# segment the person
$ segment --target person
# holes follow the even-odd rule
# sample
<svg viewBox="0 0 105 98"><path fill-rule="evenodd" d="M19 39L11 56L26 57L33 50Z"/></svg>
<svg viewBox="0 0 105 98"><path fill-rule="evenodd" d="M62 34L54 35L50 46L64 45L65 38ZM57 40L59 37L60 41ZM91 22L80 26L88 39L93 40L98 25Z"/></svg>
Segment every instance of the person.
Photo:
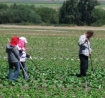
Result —
<svg viewBox="0 0 105 98"><path fill-rule="evenodd" d="M26 43L28 43L26 38L24 37L20 37L19 40L19 42L17 46L19 51L20 59L21 66L20 67L22 70L23 76L25 80L28 80L28 76L26 64L26 57L32 59L32 57L26 53ZM22 67L23 67L23 68L22 69Z"/></svg>
<svg viewBox="0 0 105 98"><path fill-rule="evenodd" d="M19 41L19 37L15 36L13 36L9 44L6 45L6 52L8 55L9 71L8 76L9 81L10 80L16 80L18 77L19 72L20 68L19 62L20 60L19 52L17 46L17 45ZM14 68L15 68L15 69L14 70Z"/></svg>
<svg viewBox="0 0 105 98"><path fill-rule="evenodd" d="M90 39L93 35L95 33L91 30L90 30L88 31L87 32L87 33L83 35L80 36L79 39L78 43L79 47L79 52L80 66L80 74L77 74L77 78L78 77L86 76L86 75L88 68L88 58L91 54L92 50L90 44Z"/></svg>

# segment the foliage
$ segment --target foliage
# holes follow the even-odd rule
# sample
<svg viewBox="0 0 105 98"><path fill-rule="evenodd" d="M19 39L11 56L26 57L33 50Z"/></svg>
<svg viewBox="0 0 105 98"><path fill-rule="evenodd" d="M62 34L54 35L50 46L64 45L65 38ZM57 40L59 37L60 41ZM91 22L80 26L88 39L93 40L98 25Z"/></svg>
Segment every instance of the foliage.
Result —
<svg viewBox="0 0 105 98"><path fill-rule="evenodd" d="M42 20L44 23L53 24L57 24L58 22L58 13L55 9L44 7L39 7L41 8L36 8L36 12L40 15Z"/></svg>
<svg viewBox="0 0 105 98"><path fill-rule="evenodd" d="M92 13L95 8L95 7L98 3L97 0L79 0L77 3L77 0L66 0L63 4L60 10L59 19L60 23L69 24L85 25L89 25L93 23L94 21L94 17Z"/></svg>
<svg viewBox="0 0 105 98"><path fill-rule="evenodd" d="M26 22L27 24L27 22L34 23L40 23L41 21L40 16L33 10L32 6L23 5L19 5L13 4L15 5L11 5L9 9L7 9L4 13L2 12L1 11L2 15L5 15L3 16L1 16L1 21L0 19L1 23L24 23ZM3 21L4 20L6 21Z"/></svg>
<svg viewBox="0 0 105 98"><path fill-rule="evenodd" d="M75 20L76 10L76 1L78 0L67 0L66 2L65 0L60 10L59 15L59 21L60 23L69 24L75 24Z"/></svg>
<svg viewBox="0 0 105 98"><path fill-rule="evenodd" d="M93 11L93 13L95 21L92 25L95 26L101 26L105 24L105 10L97 8Z"/></svg>
<svg viewBox="0 0 105 98"><path fill-rule="evenodd" d="M1 9L2 11L0 13L0 23L3 23L1 24L6 23L32 23L36 24L44 22L44 23L49 24L58 24L58 11L55 10L55 9L44 7L39 8L35 8L35 6L33 5L24 5L18 4L20 5L14 4L10 6L10 7L5 4L1 4ZM4 8L3 6L8 6Z"/></svg>
<svg viewBox="0 0 105 98"><path fill-rule="evenodd" d="M8 15L10 22L11 23L22 23L26 22L33 23L40 23L41 21L40 17L37 13L36 15L35 8L32 6L23 5L19 5L13 4L15 5L10 6L10 9L6 12L10 13Z"/></svg>
<svg viewBox="0 0 105 98"><path fill-rule="evenodd" d="M1 3L0 6L0 24L12 23L13 24L38 24L49 25L53 24L58 25L70 25L68 26L75 25L85 25L100 26L105 24L105 20L104 19L105 15L104 14L104 10L101 9L103 8L95 5L99 4L97 2L97 0L80 0L78 3L77 0L68 0L66 1L65 1L60 9L44 7L36 7L34 3L32 6L32 3L27 5L22 3L12 4L8 5L8 3L5 4Z"/></svg>
<svg viewBox="0 0 105 98"><path fill-rule="evenodd" d="M92 24L94 21L94 17L92 13L95 8L96 5L98 4L96 0L80 0L77 6L77 14L78 12L77 17L77 24L80 25L86 25L84 24L88 25Z"/></svg>
<svg viewBox="0 0 105 98"><path fill-rule="evenodd" d="M5 9L7 9L9 7L5 4L0 4L0 10Z"/></svg>

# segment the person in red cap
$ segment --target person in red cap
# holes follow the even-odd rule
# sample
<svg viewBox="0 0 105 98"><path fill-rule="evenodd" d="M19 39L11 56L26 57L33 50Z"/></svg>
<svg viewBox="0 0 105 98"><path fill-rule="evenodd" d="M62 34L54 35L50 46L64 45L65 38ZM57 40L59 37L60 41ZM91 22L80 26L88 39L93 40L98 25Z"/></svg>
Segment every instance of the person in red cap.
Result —
<svg viewBox="0 0 105 98"><path fill-rule="evenodd" d="M17 47L17 45L19 41L19 37L15 36L13 37L12 38L9 44L6 45L6 52L8 55L9 71L8 78L10 80L16 80L18 77L19 72L20 68L19 60L20 61L19 51ZM14 70L15 67L15 72Z"/></svg>

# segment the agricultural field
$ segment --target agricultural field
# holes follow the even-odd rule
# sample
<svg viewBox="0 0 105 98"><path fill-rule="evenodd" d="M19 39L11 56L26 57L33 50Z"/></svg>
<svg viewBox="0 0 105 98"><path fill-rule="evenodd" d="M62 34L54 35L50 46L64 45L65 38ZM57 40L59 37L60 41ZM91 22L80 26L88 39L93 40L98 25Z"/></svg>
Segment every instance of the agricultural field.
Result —
<svg viewBox="0 0 105 98"><path fill-rule="evenodd" d="M17 5L34 5L36 7L47 7L52 8L57 10L62 6L63 2L33 2L35 3L29 2L31 3L23 2L16 2ZM95 7L98 8L105 9L105 2L101 2L103 3L99 3L101 4ZM15 3L13 2L0 2L2 4L7 4L9 6L13 5Z"/></svg>
<svg viewBox="0 0 105 98"><path fill-rule="evenodd" d="M62 5L65 0L29 0L31 1L25 0L13 0L15 1L11 0L0 0L0 3L7 4L9 6L14 4L15 3L18 5L22 4L23 5L34 5L36 7L47 7L55 9L59 9ZM96 8L98 8L105 9L105 0L98 0L100 4L101 5L96 6Z"/></svg>
<svg viewBox="0 0 105 98"><path fill-rule="evenodd" d="M101 5L96 6L96 8L104 9L105 11L105 4L101 4Z"/></svg>
<svg viewBox="0 0 105 98"><path fill-rule="evenodd" d="M40 2L33 3L29 2L31 3L25 3L19 2L15 4L20 5L34 5L36 7L50 7L48 8L58 9L62 6L62 2L52 3ZM15 3L7 2L1 2L1 4L7 4L9 6L13 5Z"/></svg>
<svg viewBox="0 0 105 98"><path fill-rule="evenodd" d="M104 69L105 63L105 28L103 27L98 28L92 27L52 27L30 26L5 26L0 25L0 98L105 98L105 67ZM11 39L10 38L15 35L27 37L28 41L27 48L27 53L29 53L32 57L35 64L34 64L28 59L27 58L27 63L29 78L26 82L22 77L22 73L20 70L19 79L14 82L10 81L7 79L8 69L7 54L5 53L5 49L6 45L8 42L7 38ZM77 44L78 40L78 37L82 34L84 34L87 30L91 30L89 29L93 29L95 33L94 37L91 39L92 49L93 49L92 56L92 60L95 73L93 74L92 75L91 66L89 66L88 75L87 77L79 78L76 77L76 74L79 73L79 68L78 49L79 49Z"/></svg>

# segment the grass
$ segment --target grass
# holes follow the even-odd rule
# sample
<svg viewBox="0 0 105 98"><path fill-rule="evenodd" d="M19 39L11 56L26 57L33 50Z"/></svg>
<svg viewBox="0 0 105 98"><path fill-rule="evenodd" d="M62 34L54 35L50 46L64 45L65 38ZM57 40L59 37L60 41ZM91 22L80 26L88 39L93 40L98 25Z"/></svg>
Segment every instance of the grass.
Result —
<svg viewBox="0 0 105 98"><path fill-rule="evenodd" d="M1 47L0 56L0 97L7 98L13 97L18 98L22 98L20 97L27 98L78 98L104 98L105 96L105 74L104 76L105 71L104 67L105 63L105 59L104 61L105 55L105 46L104 48L105 42L105 31L95 31L95 36L91 39L93 51L92 56L93 65L95 69L95 73L93 76L91 73L91 66L89 66L88 74L91 74L87 77L88 81L87 90L85 84L86 82L86 78L77 78L75 75L80 72L79 71L78 49L77 41L78 43L78 37L86 32L86 30L68 30L64 29L60 30L59 29L51 30L47 29L29 28L11 28L3 27L1 28L0 29L0 49ZM40 70L40 71L36 69L32 62L27 59L28 72L29 76L29 80L25 81L22 76L21 71L20 72L18 80L16 82L12 82L10 81L6 78L8 73L8 65L7 58L6 60L7 55L5 52L5 47L8 42L7 39L14 35L21 36L25 36L28 40L27 48L27 52L32 56L35 63Z"/></svg>

